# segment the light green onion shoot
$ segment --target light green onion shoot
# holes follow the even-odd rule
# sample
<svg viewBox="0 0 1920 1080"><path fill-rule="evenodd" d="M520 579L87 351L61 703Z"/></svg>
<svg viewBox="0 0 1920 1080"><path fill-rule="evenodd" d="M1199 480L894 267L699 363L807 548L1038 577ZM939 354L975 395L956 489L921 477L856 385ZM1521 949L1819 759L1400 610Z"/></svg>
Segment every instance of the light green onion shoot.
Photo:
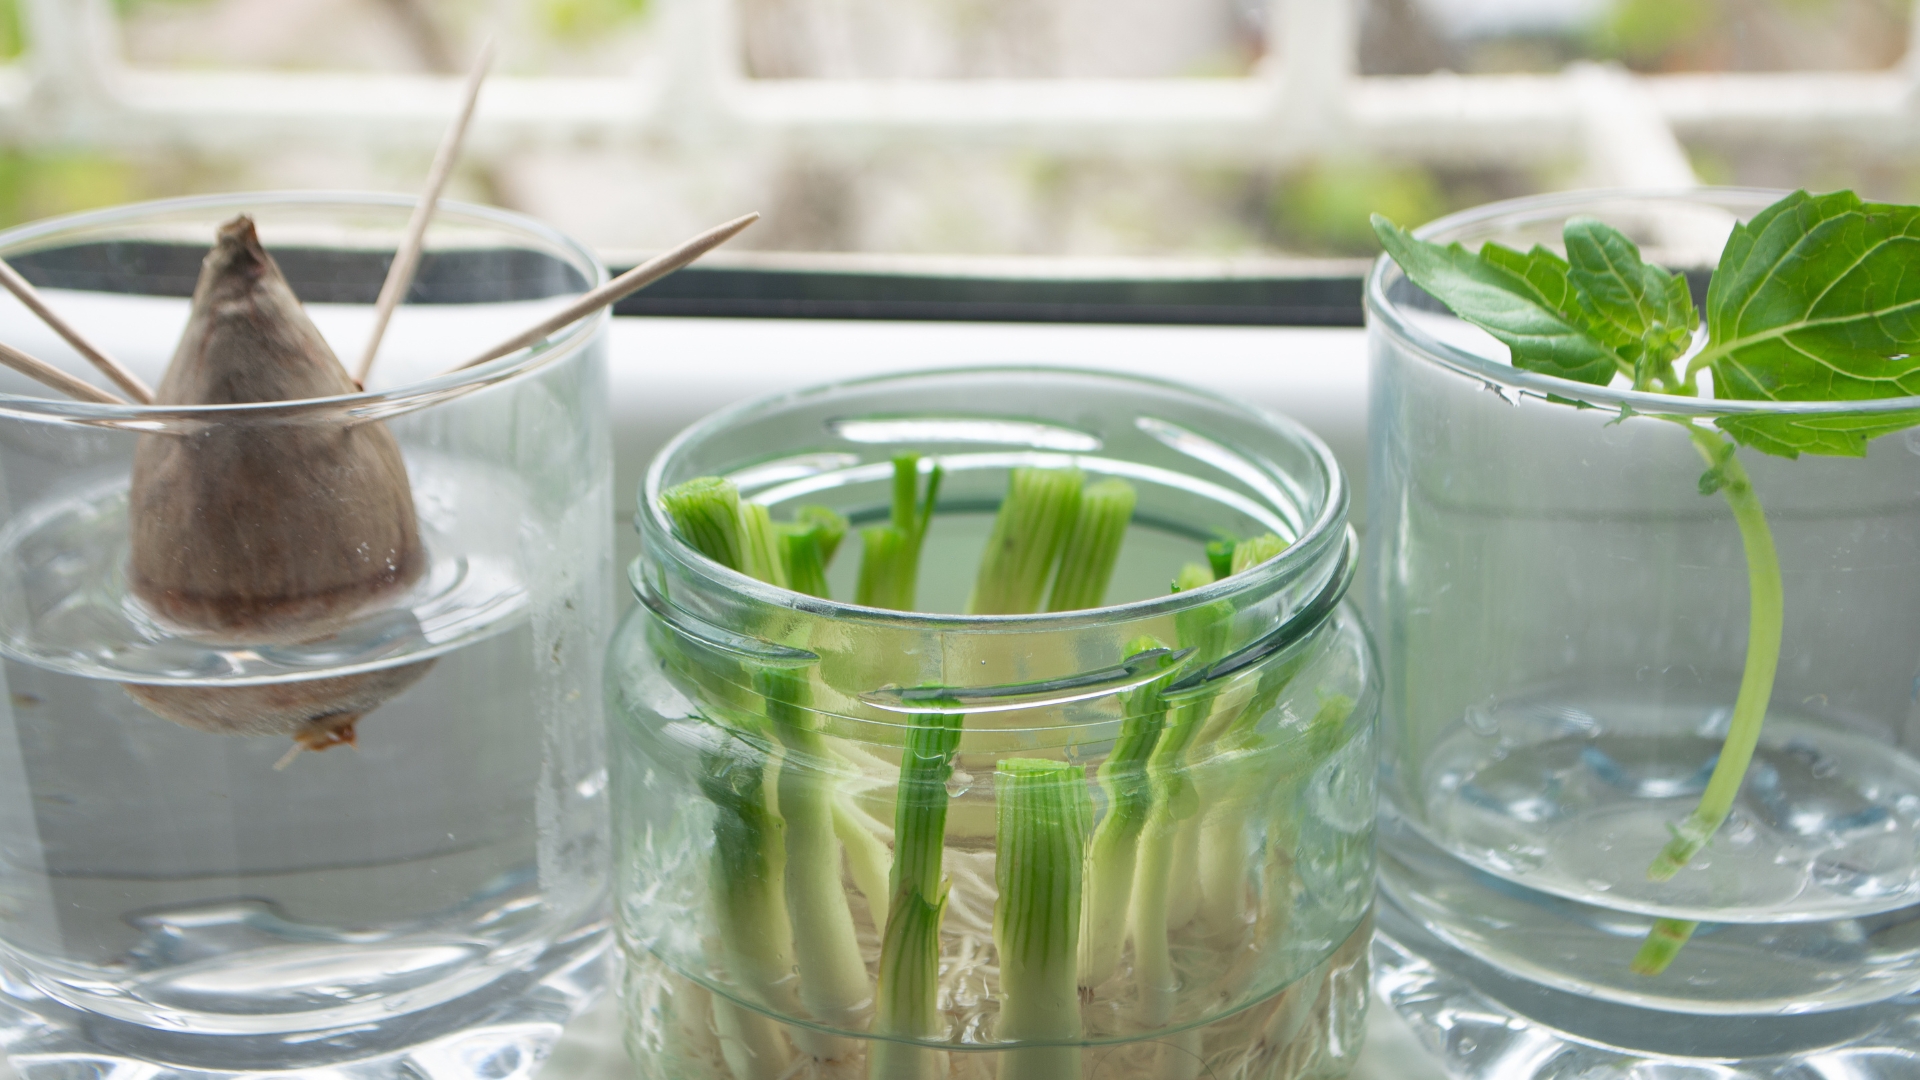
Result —
<svg viewBox="0 0 1920 1080"><path fill-rule="evenodd" d="M796 591L820 598L830 598L826 572L848 528L846 519L829 508L820 506L804 506L797 511L794 522L780 526L790 587Z"/></svg>
<svg viewBox="0 0 1920 1080"><path fill-rule="evenodd" d="M1140 834L1147 821L1152 800L1146 765L1164 727L1166 706L1157 680L1124 696L1122 729L1113 747L1096 772L1107 807L1092 838L1085 889L1086 901L1081 941L1080 982L1086 988L1098 987L1115 973L1123 952ZM1164 647L1160 641L1143 636L1128 644L1128 657ZM1170 668L1173 659L1170 653L1164 659Z"/></svg>
<svg viewBox="0 0 1920 1080"><path fill-rule="evenodd" d="M1082 473L1077 469L1018 467L1011 471L1009 490L1000 507L967 606L968 614L1025 614L1040 611L1048 580L1076 519L1082 488Z"/></svg>
<svg viewBox="0 0 1920 1080"><path fill-rule="evenodd" d="M919 493L920 455L909 453L895 455L890 522L862 529L863 554L855 601L863 605L906 611L914 609L921 552L934 510L943 473L937 462L930 469L924 498Z"/></svg>
<svg viewBox="0 0 1920 1080"><path fill-rule="evenodd" d="M795 962L784 892L785 849L782 820L771 810L765 785L767 757L744 739L728 736L725 746L704 752L699 787L715 808L711 898L729 976L741 996L778 1011L792 1011L798 1004L789 975ZM738 1080L775 1080L790 1055L779 1027L770 1017L715 996L715 1023L728 1064Z"/></svg>
<svg viewBox="0 0 1920 1080"><path fill-rule="evenodd" d="M662 503L680 538L710 559L731 569L740 570L742 566L740 531L740 501L737 488L732 482L716 477L700 477L671 488L662 494Z"/></svg>
<svg viewBox="0 0 1920 1080"><path fill-rule="evenodd" d="M1083 867L1092 807L1083 769L1065 762L1039 759L1002 759L995 773L996 877L998 888L993 930L1000 973L1001 1004L998 1036L1004 1040L1053 1044L1006 1050L997 1080L1057 1080L1079 1076L1081 1024L1077 966Z"/></svg>
<svg viewBox="0 0 1920 1080"><path fill-rule="evenodd" d="M941 918L946 908L948 885L942 868L949 796L947 785L961 737L964 717L957 713L914 714L904 750L895 804L895 841L890 903L883 933L874 1029L877 1034L920 1039L937 1038L945 1033L938 1005ZM869 1044L868 1080L931 1080L944 1075L943 1054L930 1048L882 1038Z"/></svg>
<svg viewBox="0 0 1920 1080"><path fill-rule="evenodd" d="M1116 478L1091 483L1082 490L1072 528L1065 541L1046 610L1053 612L1080 610L1102 606L1138 497L1131 484Z"/></svg>
<svg viewBox="0 0 1920 1080"><path fill-rule="evenodd" d="M859 1028L872 994L841 875L841 847L834 830L835 773L841 768L821 732L819 715L810 708L810 685L806 671L771 667L755 671L755 689L765 698L768 721L783 751L777 778L777 809L785 824L786 867L785 890L800 981L799 995L809 1014L824 1024L845 1028Z"/></svg>

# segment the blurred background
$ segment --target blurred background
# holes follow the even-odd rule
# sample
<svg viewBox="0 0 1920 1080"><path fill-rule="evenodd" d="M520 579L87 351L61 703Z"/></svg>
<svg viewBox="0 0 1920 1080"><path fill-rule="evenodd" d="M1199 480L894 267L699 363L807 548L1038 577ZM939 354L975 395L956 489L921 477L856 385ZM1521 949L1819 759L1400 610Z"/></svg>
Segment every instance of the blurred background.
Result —
<svg viewBox="0 0 1920 1080"><path fill-rule="evenodd" d="M595 245L611 259L663 245L750 207L768 215L738 246L777 263L781 253L837 253L885 260L932 256L1178 257L1205 260L1355 259L1373 252L1368 210L1411 223L1492 199L1573 186L1702 182L1857 189L1870 196L1920 202L1908 0L0 0L0 225L136 198L247 188L365 188L416 191L478 42L492 35L500 55L451 195L533 213Z"/></svg>

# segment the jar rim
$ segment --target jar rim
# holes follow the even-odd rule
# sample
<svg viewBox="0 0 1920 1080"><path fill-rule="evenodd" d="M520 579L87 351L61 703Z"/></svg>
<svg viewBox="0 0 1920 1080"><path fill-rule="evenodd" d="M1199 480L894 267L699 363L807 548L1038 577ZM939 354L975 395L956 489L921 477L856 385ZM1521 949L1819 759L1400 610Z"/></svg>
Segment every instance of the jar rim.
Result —
<svg viewBox="0 0 1920 1080"><path fill-rule="evenodd" d="M649 544L659 538L683 566L697 568L711 580L768 605L800 610L813 617L917 627L932 631L1066 631L1113 621L1155 618L1287 583L1339 553L1349 542L1346 520L1350 496L1344 475L1332 451L1317 435L1294 419L1185 384L1132 374L1054 365L983 364L921 369L852 378L769 395L722 409L680 432L656 454L641 485L637 524ZM1126 603L1063 612L993 615L900 611L816 597L772 585L715 562L680 539L664 511L660 497L669 465L684 448L731 426L760 415L849 390L926 378L977 375L1043 374L1187 395L1274 429L1304 448L1327 481L1319 510L1287 548L1262 564L1195 589Z"/></svg>
<svg viewBox="0 0 1920 1080"><path fill-rule="evenodd" d="M317 398L204 405L157 405L102 403L0 392L0 416L18 420L41 420L148 431L166 429L176 422L297 421L375 420L403 414L515 378L567 356L593 339L612 315L605 306L533 344L471 368L456 369L397 387ZM0 257L11 257L26 245L41 245L60 234L133 223L149 217L185 212L295 206L413 210L417 196L384 192L282 190L189 196L145 201L47 218L0 231ZM586 279L586 292L608 281L607 269L590 249L566 234L535 219L507 210L443 198L437 202L435 220L461 219L520 234L550 247Z"/></svg>
<svg viewBox="0 0 1920 1080"><path fill-rule="evenodd" d="M1528 370L1444 342L1406 317L1403 308L1389 297L1388 288L1406 277L1395 262L1384 253L1377 258L1365 282L1365 308L1369 330L1378 330L1430 362L1486 382L1490 388L1537 396L1551 396L1601 408L1707 419L1729 416L1869 414L1920 410L1920 396L1834 401L1781 401L1687 397L1590 384ZM1751 214L1788 195L1786 191L1756 187L1704 186L1662 189L1598 188L1534 195L1493 202L1445 216L1412 230L1412 236L1425 241L1469 243L1499 222L1521 224L1566 218L1603 202L1684 203Z"/></svg>

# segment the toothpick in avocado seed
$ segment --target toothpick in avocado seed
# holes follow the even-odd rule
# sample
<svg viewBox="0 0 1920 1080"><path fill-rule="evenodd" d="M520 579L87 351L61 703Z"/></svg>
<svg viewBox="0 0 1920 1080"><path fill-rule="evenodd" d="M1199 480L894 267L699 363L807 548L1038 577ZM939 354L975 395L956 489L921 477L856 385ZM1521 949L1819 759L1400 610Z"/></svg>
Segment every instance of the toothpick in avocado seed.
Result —
<svg viewBox="0 0 1920 1080"><path fill-rule="evenodd" d="M0 260L0 284L99 370L106 375L137 403L147 404L153 401L152 392L140 379L83 335L49 306L33 285L4 260ZM119 401L110 395L106 399L85 398L89 400ZM63 386L49 383L64 392L72 393ZM25 372L36 378L42 377L31 372Z"/></svg>
<svg viewBox="0 0 1920 1080"><path fill-rule="evenodd" d="M459 157L464 138L493 58L493 41L489 38L483 45L467 80L461 109L452 125L445 134L430 168L426 188L412 214L402 241L389 268L376 302L373 328L353 374L355 384L364 389L394 309L409 290L416 274L424 242L424 234L435 212L441 194Z"/></svg>
<svg viewBox="0 0 1920 1080"><path fill-rule="evenodd" d="M760 218L756 211L717 226L630 270L597 289L585 294L560 312L452 369L448 373L474 367L539 342L558 330L652 283L692 262L734 236Z"/></svg>
<svg viewBox="0 0 1920 1080"><path fill-rule="evenodd" d="M49 387L78 400L107 404L126 405L126 401L73 376L50 364L13 347L0 343L0 363Z"/></svg>

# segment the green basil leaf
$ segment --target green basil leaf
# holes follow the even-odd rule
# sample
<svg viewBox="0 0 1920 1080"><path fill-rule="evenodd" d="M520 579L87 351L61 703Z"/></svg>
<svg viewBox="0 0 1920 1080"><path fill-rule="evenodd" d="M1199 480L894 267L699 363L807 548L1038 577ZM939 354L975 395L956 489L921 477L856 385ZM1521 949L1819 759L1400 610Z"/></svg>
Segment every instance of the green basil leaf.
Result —
<svg viewBox="0 0 1920 1080"><path fill-rule="evenodd" d="M1864 203L1849 191L1817 197L1798 191L1733 230L1709 289L1707 321L1712 343L1697 361L1712 367L1715 397L1744 400L1803 401L1859 401L1920 394L1920 272L1920 208ZM1768 453L1864 455L1867 440L1920 422L1920 414L1900 413L1866 417L1834 416L1726 418L1718 424L1741 442Z"/></svg>
<svg viewBox="0 0 1920 1080"><path fill-rule="evenodd" d="M1791 458L1807 453L1834 456L1865 456L1867 443L1874 438L1920 425L1920 410L1904 410L1871 415L1844 413L1791 416L1778 414L1757 416L1721 417L1715 424L1742 444L1769 454Z"/></svg>
<svg viewBox="0 0 1920 1080"><path fill-rule="evenodd" d="M1580 216L1567 222L1563 233L1571 266L1569 280L1591 317L1592 330L1613 346L1623 359L1635 364L1641 373L1654 367L1670 371L1671 362L1685 351L1700 320L1683 277L1643 262L1636 246L1627 236L1593 218ZM1636 373L1636 385L1645 390L1644 374Z"/></svg>
<svg viewBox="0 0 1920 1080"><path fill-rule="evenodd" d="M1542 248L1523 254L1488 243L1477 256L1457 243L1445 246L1417 240L1376 213L1371 221L1384 247L1410 280L1447 305L1458 317L1481 327L1510 348L1515 367L1596 385L1606 385L1621 367L1618 355L1588 330L1588 316L1582 311L1568 279L1568 263Z"/></svg>

